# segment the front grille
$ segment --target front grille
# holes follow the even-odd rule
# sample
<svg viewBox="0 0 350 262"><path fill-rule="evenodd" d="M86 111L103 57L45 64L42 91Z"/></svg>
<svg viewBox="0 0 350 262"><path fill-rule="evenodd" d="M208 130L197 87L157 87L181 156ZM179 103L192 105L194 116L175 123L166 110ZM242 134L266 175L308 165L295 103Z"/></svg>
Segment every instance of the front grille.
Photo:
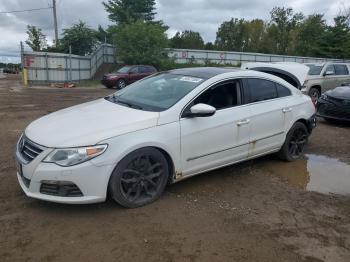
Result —
<svg viewBox="0 0 350 262"><path fill-rule="evenodd" d="M79 188L73 183L66 183L62 184L56 183L42 183L40 189L40 193L49 195L65 197L78 197L83 196L83 194Z"/></svg>
<svg viewBox="0 0 350 262"><path fill-rule="evenodd" d="M24 137L22 137L18 144L18 150L23 158L25 160L29 163L30 162L38 156L43 150L37 145L31 141Z"/></svg>
<svg viewBox="0 0 350 262"><path fill-rule="evenodd" d="M321 103L323 104L319 104L318 108L318 112L320 115L338 118L346 119L350 119L350 106L343 106L337 105L330 103L325 104Z"/></svg>

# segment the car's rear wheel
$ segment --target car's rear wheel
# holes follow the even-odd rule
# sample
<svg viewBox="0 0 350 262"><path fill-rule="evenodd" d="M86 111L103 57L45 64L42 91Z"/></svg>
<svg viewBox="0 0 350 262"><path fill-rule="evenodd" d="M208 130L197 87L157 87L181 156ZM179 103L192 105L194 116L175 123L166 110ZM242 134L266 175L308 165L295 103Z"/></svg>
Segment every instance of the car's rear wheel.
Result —
<svg viewBox="0 0 350 262"><path fill-rule="evenodd" d="M321 95L320 91L316 88L314 87L309 90L309 95L313 100L317 101L317 100Z"/></svg>
<svg viewBox="0 0 350 262"><path fill-rule="evenodd" d="M113 199L121 205L125 207L132 208L138 207L152 202L158 198L162 193L167 183L169 172L168 164L164 155L158 150L154 148L148 147L134 151L121 160L112 174L109 184L110 193Z"/></svg>
<svg viewBox="0 0 350 262"><path fill-rule="evenodd" d="M300 122L296 122L289 131L287 135L284 143L282 147L278 153L278 156L282 159L288 161L293 161L299 159L302 155L304 151L305 145L307 144L308 140L309 133L306 126L302 123Z"/></svg>
<svg viewBox="0 0 350 262"><path fill-rule="evenodd" d="M121 89L125 88L126 84L126 83L124 79L120 79L117 81L117 85L116 85L118 89Z"/></svg>

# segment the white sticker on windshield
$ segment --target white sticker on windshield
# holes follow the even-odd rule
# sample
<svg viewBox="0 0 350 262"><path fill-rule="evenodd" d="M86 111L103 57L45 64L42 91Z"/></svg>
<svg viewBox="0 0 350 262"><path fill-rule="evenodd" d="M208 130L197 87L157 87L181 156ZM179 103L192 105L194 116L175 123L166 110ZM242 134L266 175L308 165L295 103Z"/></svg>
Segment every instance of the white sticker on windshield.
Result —
<svg viewBox="0 0 350 262"><path fill-rule="evenodd" d="M201 82L203 79L194 77L184 76L182 77L178 80L183 81L197 83Z"/></svg>

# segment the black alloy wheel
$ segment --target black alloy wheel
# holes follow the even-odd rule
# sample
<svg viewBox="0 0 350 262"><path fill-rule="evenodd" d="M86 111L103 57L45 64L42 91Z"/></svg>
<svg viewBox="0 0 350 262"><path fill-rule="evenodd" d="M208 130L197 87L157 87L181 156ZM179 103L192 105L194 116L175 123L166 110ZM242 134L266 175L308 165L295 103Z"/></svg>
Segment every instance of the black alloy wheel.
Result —
<svg viewBox="0 0 350 262"><path fill-rule="evenodd" d="M293 161L299 159L302 155L304 151L304 149L308 141L309 132L304 124L300 122L296 122L289 131L287 135L284 143L282 147L278 153L278 155L281 159L289 161Z"/></svg>
<svg viewBox="0 0 350 262"><path fill-rule="evenodd" d="M113 199L125 207L138 207L152 202L160 196L166 185L168 177L168 164L166 159L162 153L158 150L153 148L145 148L138 150L131 153L120 162L113 173L110 182L110 189Z"/></svg>
<svg viewBox="0 0 350 262"><path fill-rule="evenodd" d="M289 141L288 149L291 156L296 159L300 157L304 150L305 144L306 144L308 135L305 129L303 128L297 128L299 129L295 129Z"/></svg>

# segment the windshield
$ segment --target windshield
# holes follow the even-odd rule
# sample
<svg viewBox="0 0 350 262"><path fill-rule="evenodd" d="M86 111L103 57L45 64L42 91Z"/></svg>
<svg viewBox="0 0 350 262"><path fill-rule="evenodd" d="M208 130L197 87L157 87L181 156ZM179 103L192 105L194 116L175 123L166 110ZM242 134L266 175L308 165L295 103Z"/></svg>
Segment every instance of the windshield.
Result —
<svg viewBox="0 0 350 262"><path fill-rule="evenodd" d="M131 66L125 66L121 68L116 72L121 73L128 73L129 69L130 71Z"/></svg>
<svg viewBox="0 0 350 262"><path fill-rule="evenodd" d="M321 72L323 68L323 65L310 64L306 64L310 69L308 73L308 75L320 75Z"/></svg>
<svg viewBox="0 0 350 262"><path fill-rule="evenodd" d="M106 98L109 101L134 108L149 111L154 111L159 112L167 109L172 106L201 83L202 83L204 79L190 76L181 75L166 73L160 73L137 82L117 92L113 95Z"/></svg>

